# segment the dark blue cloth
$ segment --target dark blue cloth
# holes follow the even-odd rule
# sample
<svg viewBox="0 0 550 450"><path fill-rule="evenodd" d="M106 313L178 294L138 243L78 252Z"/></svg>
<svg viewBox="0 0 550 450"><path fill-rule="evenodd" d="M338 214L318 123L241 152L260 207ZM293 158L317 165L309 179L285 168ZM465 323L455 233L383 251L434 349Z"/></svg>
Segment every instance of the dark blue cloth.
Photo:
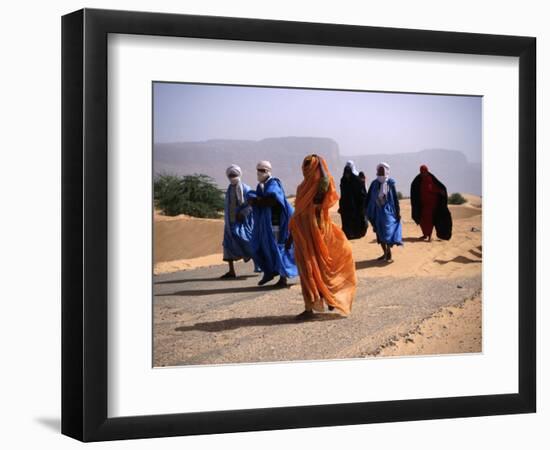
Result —
<svg viewBox="0 0 550 450"><path fill-rule="evenodd" d="M289 236L289 222L294 210L287 200L280 180L272 177L264 185L258 184L256 191L247 192L247 198L257 198L270 197L274 198L280 207L279 236L276 241L272 228L272 208L267 206L253 206L253 217L254 225L252 235L251 245L255 261L265 274L278 274L285 277L297 277L298 271L295 262L293 245L289 250L285 250L285 243Z"/></svg>
<svg viewBox="0 0 550 450"><path fill-rule="evenodd" d="M400 210L395 185L395 179L389 178L387 182L389 186L387 198L385 203L381 206L378 196L381 183L376 179L371 182L367 197L367 215L377 235L378 242L393 245L402 245L402 228L400 220Z"/></svg>
<svg viewBox="0 0 550 450"><path fill-rule="evenodd" d="M237 220L231 223L229 210L230 190L235 189L233 185L228 186L225 196L225 216L223 244L223 259L226 261L244 259L245 262L252 258L253 252L250 243L252 238L253 226L253 217L251 209L246 202L246 194L252 189L244 183L242 183L244 203L241 205L237 205L236 212L241 214L245 219L241 222Z"/></svg>

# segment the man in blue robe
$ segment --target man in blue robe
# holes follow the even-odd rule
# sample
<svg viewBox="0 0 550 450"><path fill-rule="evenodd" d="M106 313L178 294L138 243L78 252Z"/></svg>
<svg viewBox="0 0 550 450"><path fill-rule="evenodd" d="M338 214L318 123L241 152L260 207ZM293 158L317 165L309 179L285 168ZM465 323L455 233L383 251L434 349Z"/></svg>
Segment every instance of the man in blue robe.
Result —
<svg viewBox="0 0 550 450"><path fill-rule="evenodd" d="M229 271L220 278L225 279L229 279L236 278L236 274L233 262L242 259L246 262L252 258L253 252L250 243L252 237L253 225L253 219L252 208L247 204L246 195L252 189L247 185L241 182L241 178L242 172L239 166L233 164L226 170L226 174L230 182L225 195L225 203L223 247L223 260L228 262L229 267Z"/></svg>
<svg viewBox="0 0 550 450"><path fill-rule="evenodd" d="M252 236L251 245L255 261L264 274L258 284L263 285L272 280L277 275L281 276L276 286L283 287L287 285L287 278L297 277L298 273L294 258L294 252L293 245L286 249L285 244L289 235L288 224L294 210L286 198L281 181L271 175L272 168L269 161L262 161L257 164L257 174L259 183L255 192L250 190L247 195L248 202L253 208L253 214L254 226Z"/></svg>
<svg viewBox="0 0 550 450"><path fill-rule="evenodd" d="M392 262L392 257L391 248L395 245L402 245L402 231L399 202L395 186L395 180L389 177L389 164L382 162L377 167L377 178L371 182L367 196L367 216L372 225L377 237L377 242L380 243L384 253L378 260Z"/></svg>

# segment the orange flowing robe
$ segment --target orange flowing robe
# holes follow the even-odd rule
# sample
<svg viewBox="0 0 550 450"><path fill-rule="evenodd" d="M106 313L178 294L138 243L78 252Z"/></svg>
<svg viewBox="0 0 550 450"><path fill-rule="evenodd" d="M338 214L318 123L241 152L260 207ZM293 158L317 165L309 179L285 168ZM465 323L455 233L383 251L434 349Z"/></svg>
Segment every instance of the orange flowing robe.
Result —
<svg viewBox="0 0 550 450"><path fill-rule="evenodd" d="M294 243L295 257L299 272L303 297L307 309L323 311L325 303L336 308L346 316L350 313L355 294L357 282L351 246L344 233L330 218L329 210L339 199L333 178L329 172L326 162L318 156L310 156L310 165L304 168L304 180L298 187L296 196L295 209L289 225ZM315 204L314 200L318 192L322 175L319 164L323 165L324 173L329 179L328 187L321 204Z"/></svg>

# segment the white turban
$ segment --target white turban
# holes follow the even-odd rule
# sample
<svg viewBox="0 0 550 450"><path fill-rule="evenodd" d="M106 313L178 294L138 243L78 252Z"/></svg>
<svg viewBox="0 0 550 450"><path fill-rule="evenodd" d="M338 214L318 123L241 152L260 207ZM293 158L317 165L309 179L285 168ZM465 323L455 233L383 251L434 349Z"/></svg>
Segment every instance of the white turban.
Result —
<svg viewBox="0 0 550 450"><path fill-rule="evenodd" d="M359 173L357 169L353 160L348 160L345 166L350 168L353 174L357 176L359 175Z"/></svg>
<svg viewBox="0 0 550 450"><path fill-rule="evenodd" d="M380 167L384 167L385 171L385 175L388 175L390 168L389 164L385 162L380 162L377 166L377 172Z"/></svg>
<svg viewBox="0 0 550 450"><path fill-rule="evenodd" d="M267 182L267 180L271 177L271 173L272 167L270 162L268 161L261 161L256 165L257 170L262 170L262 172L258 172L257 176L258 182L263 183Z"/></svg>
<svg viewBox="0 0 550 450"><path fill-rule="evenodd" d="M236 180L234 185L235 187L235 191L238 203L240 206L244 201L244 195L243 186L241 180L242 170L237 164L233 164L226 169L226 176L229 178L230 175L236 175Z"/></svg>
<svg viewBox="0 0 550 450"><path fill-rule="evenodd" d="M378 180L381 184L379 191L378 196L382 203L385 203L388 194L389 189L388 182L390 165L385 162L382 162L377 165L377 173L379 168L384 167L384 175L377 176Z"/></svg>
<svg viewBox="0 0 550 450"><path fill-rule="evenodd" d="M226 171L226 176L229 177L230 175L234 175L241 178L242 172L241 168L238 165L234 164L233 164L227 168Z"/></svg>
<svg viewBox="0 0 550 450"><path fill-rule="evenodd" d="M257 171L259 169L263 169L268 171L269 172L270 172L272 171L272 167L270 162L268 161L259 161L256 167Z"/></svg>

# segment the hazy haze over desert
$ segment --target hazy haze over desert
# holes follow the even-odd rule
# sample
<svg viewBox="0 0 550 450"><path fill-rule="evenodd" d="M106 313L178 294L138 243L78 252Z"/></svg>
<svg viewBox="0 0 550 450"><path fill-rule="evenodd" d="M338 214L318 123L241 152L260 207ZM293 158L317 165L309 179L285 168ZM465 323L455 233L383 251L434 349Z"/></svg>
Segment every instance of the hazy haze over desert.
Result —
<svg viewBox="0 0 550 450"><path fill-rule="evenodd" d="M482 128L482 98L478 96L415 94L309 89L300 89L171 83L154 83L154 143L197 142L212 140L238 140L259 141L266 138L291 136L331 138L338 144L342 155L414 153L426 149L448 149L463 153L469 162L481 163Z"/></svg>
<svg viewBox="0 0 550 450"><path fill-rule="evenodd" d="M263 158L272 162L274 175L282 179L288 194L293 194L301 179L301 162L307 154L318 153L326 159L334 176L338 180L346 160L353 159L370 181L374 176L376 164L384 160L391 165L391 176L396 179L399 190L406 194L420 164L426 164L447 186L449 192L463 192L481 195L482 99L476 96L416 94L236 86L175 83L154 83L153 157L155 174L170 173L181 175L201 172L214 178L221 188L226 188L225 169L234 162L244 169L243 181L255 186L255 163Z"/></svg>

